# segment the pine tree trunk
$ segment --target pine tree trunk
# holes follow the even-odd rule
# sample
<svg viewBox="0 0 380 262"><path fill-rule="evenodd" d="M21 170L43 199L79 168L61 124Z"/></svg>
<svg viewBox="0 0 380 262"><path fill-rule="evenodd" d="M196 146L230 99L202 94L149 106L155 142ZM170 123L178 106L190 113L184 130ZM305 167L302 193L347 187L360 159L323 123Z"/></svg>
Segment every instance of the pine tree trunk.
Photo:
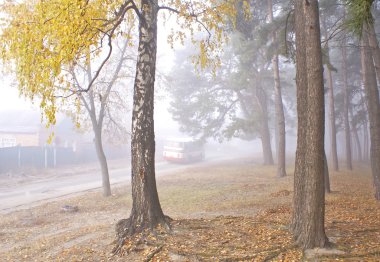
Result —
<svg viewBox="0 0 380 262"><path fill-rule="evenodd" d="M328 89L329 114L330 136L330 140L332 163L332 167L334 171L338 171L339 170L337 150L336 131L335 115L334 94L334 88L333 83L332 72L329 64L327 64L326 69L326 73ZM323 17L324 38L326 39L328 38L327 29L325 21L325 17ZM330 60L329 55L329 46L327 41L326 43L326 52L328 59L329 60Z"/></svg>
<svg viewBox="0 0 380 262"><path fill-rule="evenodd" d="M154 120L153 116L154 110L154 90L156 59L157 45L157 18L158 4L157 0L142 0L139 22L139 35L138 58L136 68L136 74L134 88L132 122L132 139L131 144L132 162L131 179L132 189L132 209L129 219L125 219L118 222L116 228L119 239L119 246L123 244L124 239L131 235L142 231L146 229L152 230L161 223L165 228L169 226L168 218L164 215L160 204L156 185L155 172L155 151Z"/></svg>
<svg viewBox="0 0 380 262"><path fill-rule="evenodd" d="M297 102L307 107L296 108L307 112L298 117L299 121L297 126L306 125L306 130L301 130L305 136L301 141L302 145L297 144L297 157L301 157L301 160L296 159L296 166L295 181L293 221L292 228L297 243L304 249L319 247L325 247L328 243L324 228L324 223L325 209L324 202L325 198L324 163L324 94L323 75L322 56L320 36L318 0L313 0L305 1L303 0L295 0L296 30L296 41L297 48L296 52L297 66ZM301 93L307 96L301 97L299 91L306 88L306 93ZM300 156L300 151L304 152L304 157ZM302 74L306 75L306 82L303 76L299 75ZM305 42L300 45L300 40ZM306 147L300 150L300 146ZM297 214L300 210L301 214ZM304 166L297 166L301 164ZM301 169L303 172L299 173Z"/></svg>
<svg viewBox="0 0 380 262"><path fill-rule="evenodd" d="M260 88L262 87L257 87L256 90L256 96L261 112L261 126L260 131L262 146L264 162L264 165L273 165L274 163L271 145L271 141L269 125L269 117L267 105L267 97L265 91Z"/></svg>
<svg viewBox="0 0 380 262"><path fill-rule="evenodd" d="M344 122L345 136L346 162L346 166L348 170L352 170L352 158L351 139L351 135L349 119L349 111L350 103L348 85L347 54L346 41L344 41L342 47L342 57L343 61L342 63L343 81L344 103Z"/></svg>
<svg viewBox="0 0 380 262"><path fill-rule="evenodd" d="M307 130L307 121L308 117L306 107L307 109L307 89L308 81L306 73L305 75L306 63L306 44L304 22L305 24L305 18L303 14L303 4L299 1L295 1L295 20L296 42L296 69L297 103L297 141L295 165L294 178L293 212L292 217L291 230L296 240L302 232L302 220L305 215L305 179L304 175L306 167L306 158L305 160L307 144L306 138Z"/></svg>
<svg viewBox="0 0 380 262"><path fill-rule="evenodd" d="M362 150L360 141L357 128L355 125L352 129L353 137L353 138L355 142L356 149L357 150L353 151L357 153L357 160L360 162L364 161L363 160L362 154ZM353 119L353 111L351 106L349 109L349 111L351 119Z"/></svg>
<svg viewBox="0 0 380 262"><path fill-rule="evenodd" d="M101 128L97 127L98 126L93 126L95 137L95 144L97 156L101 167L102 180L103 196L107 197L111 195L111 190L109 177L109 173L107 161L104 151L103 147L102 142Z"/></svg>
<svg viewBox="0 0 380 262"><path fill-rule="evenodd" d="M325 187L325 192L327 193L331 193L330 180L329 174L328 163L327 158L325 153L324 156L324 171Z"/></svg>
<svg viewBox="0 0 380 262"><path fill-rule="evenodd" d="M329 112L330 135L330 136L332 164L332 167L334 171L338 171L339 169L338 161L337 148L336 135L335 114L334 95L333 82L331 69L327 65L327 74L328 90Z"/></svg>
<svg viewBox="0 0 380 262"><path fill-rule="evenodd" d="M365 121L363 125L362 131L363 133L363 151L362 156L363 154L363 160L364 162L368 162L370 159L369 160L370 149L369 140L368 123Z"/></svg>
<svg viewBox="0 0 380 262"><path fill-rule="evenodd" d="M280 78L279 67L279 58L277 54L272 57L272 64L274 77L275 101L276 123L276 134L277 151L276 149L277 155L277 177L286 177L286 142L285 119L282 98ZM269 22L273 24L273 5L272 0L268 0L268 4ZM276 32L273 32L272 41L274 42L276 38Z"/></svg>
<svg viewBox="0 0 380 262"><path fill-rule="evenodd" d="M363 79L367 100L368 108L368 112L370 127L370 152L371 166L375 189L375 199L380 200L380 131L380 114L379 93L377 85L375 69L371 50L367 47L369 47L368 36L368 26L364 25L363 28L363 33L361 43L362 69Z"/></svg>

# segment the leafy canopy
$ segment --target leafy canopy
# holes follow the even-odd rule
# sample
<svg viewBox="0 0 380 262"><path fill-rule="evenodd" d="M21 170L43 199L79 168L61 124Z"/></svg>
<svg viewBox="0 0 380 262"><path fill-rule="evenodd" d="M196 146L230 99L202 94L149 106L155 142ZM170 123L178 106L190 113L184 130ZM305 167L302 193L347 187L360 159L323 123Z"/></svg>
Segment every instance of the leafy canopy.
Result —
<svg viewBox="0 0 380 262"><path fill-rule="evenodd" d="M136 19L140 14L140 1L80 0L26 0L22 2L11 0L2 5L3 13L1 17L2 26L0 50L1 58L11 72L16 74L20 93L32 99L39 96L41 107L48 124L54 124L58 98L65 98L78 92L74 82L68 72L74 67L84 61L88 63L92 60L98 61L100 71L112 52L112 40L118 36L133 37L126 32L131 32L130 28L136 28ZM249 8L247 1L233 0L187 1L173 0L163 0L158 3L165 19L171 14L175 14L177 18L177 28L172 30L168 40L172 42L177 41L183 41L188 35L199 48L199 54L193 60L200 68L211 67L216 67L221 63L218 57L221 52L222 43L228 39L221 24L230 23L234 24L237 2L243 2ZM90 82L88 87L81 91L87 91L92 87ZM206 33L200 38L198 32Z"/></svg>

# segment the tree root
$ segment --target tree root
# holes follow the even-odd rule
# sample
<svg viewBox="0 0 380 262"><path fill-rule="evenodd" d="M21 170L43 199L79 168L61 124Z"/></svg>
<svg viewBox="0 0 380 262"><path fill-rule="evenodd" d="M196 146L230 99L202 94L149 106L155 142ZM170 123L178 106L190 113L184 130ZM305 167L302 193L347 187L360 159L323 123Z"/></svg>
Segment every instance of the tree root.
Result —
<svg viewBox="0 0 380 262"><path fill-rule="evenodd" d="M171 226L171 222L174 220L168 216L164 216L162 220L153 227L148 225L140 225L136 226L130 218L126 219L122 219L118 221L115 227L116 235L116 239L115 244L117 245L113 248L112 253L114 255L119 255L123 253L122 250L123 247L128 240L132 241L136 246L144 243L148 243L148 236L152 234L155 236L165 233L169 233L172 231ZM132 239L135 237L137 239Z"/></svg>

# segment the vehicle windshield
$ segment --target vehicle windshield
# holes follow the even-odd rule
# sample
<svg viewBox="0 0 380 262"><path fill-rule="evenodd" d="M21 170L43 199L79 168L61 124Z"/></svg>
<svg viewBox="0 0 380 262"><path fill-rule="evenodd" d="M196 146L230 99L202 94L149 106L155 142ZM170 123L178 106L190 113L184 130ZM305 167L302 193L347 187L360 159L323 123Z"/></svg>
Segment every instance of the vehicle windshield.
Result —
<svg viewBox="0 0 380 262"><path fill-rule="evenodd" d="M166 142L165 146L167 147L180 148L184 148L184 144L183 142L173 141L166 141Z"/></svg>

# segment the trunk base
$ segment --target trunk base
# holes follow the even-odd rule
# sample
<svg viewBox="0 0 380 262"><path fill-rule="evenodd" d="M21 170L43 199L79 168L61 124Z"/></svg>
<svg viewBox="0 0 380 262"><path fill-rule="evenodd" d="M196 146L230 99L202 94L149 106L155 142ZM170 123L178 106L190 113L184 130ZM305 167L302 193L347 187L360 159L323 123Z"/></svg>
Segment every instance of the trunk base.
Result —
<svg viewBox="0 0 380 262"><path fill-rule="evenodd" d="M281 168L280 167L277 171L277 177L282 178L287 176L285 169Z"/></svg>
<svg viewBox="0 0 380 262"><path fill-rule="evenodd" d="M170 224L173 219L167 216L163 216L163 219L157 220L154 224L151 220L147 222L142 225L135 219L130 218L126 219L122 219L118 221L115 227L116 235L116 239L115 241L116 245L112 251L113 255L120 254L125 243L128 239L132 239L136 235L141 233L141 237L140 241L144 239L151 234L156 235L159 233L171 233L171 226Z"/></svg>

